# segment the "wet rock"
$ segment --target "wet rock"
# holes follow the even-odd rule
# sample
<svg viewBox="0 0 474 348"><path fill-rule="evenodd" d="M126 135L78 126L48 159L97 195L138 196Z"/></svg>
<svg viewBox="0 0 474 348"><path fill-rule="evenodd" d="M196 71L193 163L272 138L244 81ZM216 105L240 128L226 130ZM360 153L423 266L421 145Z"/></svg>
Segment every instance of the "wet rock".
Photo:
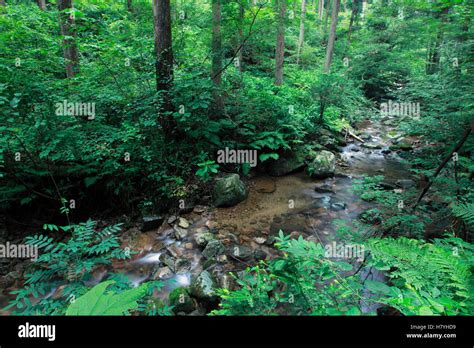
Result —
<svg viewBox="0 0 474 348"><path fill-rule="evenodd" d="M263 237L255 237L254 240L256 243L261 245L265 243L267 239Z"/></svg>
<svg viewBox="0 0 474 348"><path fill-rule="evenodd" d="M321 179L329 177L334 176L335 172L336 160L334 154L328 151L323 150L315 153L315 156L312 161L307 168L307 173L313 178L317 178Z"/></svg>
<svg viewBox="0 0 474 348"><path fill-rule="evenodd" d="M177 220L177 217L174 215L170 216L167 220L167 223L171 225Z"/></svg>
<svg viewBox="0 0 474 348"><path fill-rule="evenodd" d="M176 224L173 228L175 232L175 236L177 240L181 240L185 238L187 236L188 232L186 229L182 228L177 225Z"/></svg>
<svg viewBox="0 0 474 348"><path fill-rule="evenodd" d="M197 305L191 297L188 288L180 287L173 290L169 295L170 305L173 306L173 312L176 313L181 312L185 313L189 313L196 310Z"/></svg>
<svg viewBox="0 0 474 348"><path fill-rule="evenodd" d="M336 202L331 204L331 208L336 211L338 211L346 209L346 203L344 202Z"/></svg>
<svg viewBox="0 0 474 348"><path fill-rule="evenodd" d="M160 216L144 216L142 219L142 224L141 222L140 230L141 232L145 232L150 231L150 230L159 228L162 224L164 220L164 218Z"/></svg>
<svg viewBox="0 0 474 348"><path fill-rule="evenodd" d="M171 256L166 254L162 254L159 258L160 262L167 266L170 270L174 272L175 268L175 260Z"/></svg>
<svg viewBox="0 0 474 348"><path fill-rule="evenodd" d="M198 205L194 207L193 212L199 214L201 214L205 212L208 208L208 207L200 205Z"/></svg>
<svg viewBox="0 0 474 348"><path fill-rule="evenodd" d="M249 247L241 245L235 245L231 247L230 252L233 257L243 260L248 260L252 258L253 256L253 251Z"/></svg>
<svg viewBox="0 0 474 348"><path fill-rule="evenodd" d="M167 266L159 268L153 275L152 278L155 280L161 279L165 279L170 278L173 274L172 270L168 267Z"/></svg>
<svg viewBox="0 0 474 348"><path fill-rule="evenodd" d="M368 149L380 149L382 148L380 144L372 143L363 143L361 146Z"/></svg>
<svg viewBox="0 0 474 348"><path fill-rule="evenodd" d="M333 186L326 183L320 186L317 186L314 188L315 192L320 193L335 193L332 187Z"/></svg>
<svg viewBox="0 0 474 348"><path fill-rule="evenodd" d="M182 217L181 216L178 220L178 226L182 228L187 229L189 226L189 221Z"/></svg>
<svg viewBox="0 0 474 348"><path fill-rule="evenodd" d="M248 190L244 183L240 179L239 174L231 174L217 180L213 189L214 205L218 207L228 207L233 206L246 199L248 194Z"/></svg>
<svg viewBox="0 0 474 348"><path fill-rule="evenodd" d="M181 257L183 253L182 249L178 247L175 243L172 244L167 246L166 248L171 255L175 258Z"/></svg>
<svg viewBox="0 0 474 348"><path fill-rule="evenodd" d="M413 180L409 179L400 179L402 180L397 180L396 183L397 186L403 189L407 189L411 188L415 186L415 182Z"/></svg>
<svg viewBox="0 0 474 348"><path fill-rule="evenodd" d="M185 243L185 249L190 250L192 250L194 248L193 243Z"/></svg>
<svg viewBox="0 0 474 348"><path fill-rule="evenodd" d="M201 232L197 232L194 236L194 238L197 244L202 247L205 247L210 241L215 240L215 236L210 232L206 230L206 231Z"/></svg>
<svg viewBox="0 0 474 348"><path fill-rule="evenodd" d="M398 187L396 185L386 182L381 182L377 185L384 190L394 190Z"/></svg>
<svg viewBox="0 0 474 348"><path fill-rule="evenodd" d="M216 261L223 263L228 261L228 259L226 255L218 255L216 259L218 260Z"/></svg>
<svg viewBox="0 0 474 348"><path fill-rule="evenodd" d="M289 174L297 171L301 169L305 166L305 153L301 150L296 150L296 151L283 154L276 160L270 159L267 164L267 171L269 175L274 176L281 176Z"/></svg>
<svg viewBox="0 0 474 348"><path fill-rule="evenodd" d="M385 149L381 151L383 153L381 154L387 155L391 153L392 151L389 149Z"/></svg>
<svg viewBox="0 0 474 348"><path fill-rule="evenodd" d="M175 273L179 274L180 273L184 273L190 271L191 267L191 261L185 258L179 258L181 259L177 259L175 263L175 270L174 268Z"/></svg>
<svg viewBox="0 0 474 348"><path fill-rule="evenodd" d="M216 287L216 283L213 277L209 271L202 271L197 277L193 278L191 282L190 291L191 295L199 299L204 300L217 300Z"/></svg>
<svg viewBox="0 0 474 348"><path fill-rule="evenodd" d="M203 256L208 259L213 258L221 254L225 251L225 247L224 246L220 241L216 240L211 240L213 241L208 242L205 248L202 253Z"/></svg>
<svg viewBox="0 0 474 348"><path fill-rule="evenodd" d="M260 260L265 260L267 258L267 254L265 253L266 252L260 249L256 249L254 253L254 255L255 259Z"/></svg>
<svg viewBox="0 0 474 348"><path fill-rule="evenodd" d="M218 223L214 221L210 220L207 220L205 224L211 231L212 232L213 230L217 230L218 227Z"/></svg>

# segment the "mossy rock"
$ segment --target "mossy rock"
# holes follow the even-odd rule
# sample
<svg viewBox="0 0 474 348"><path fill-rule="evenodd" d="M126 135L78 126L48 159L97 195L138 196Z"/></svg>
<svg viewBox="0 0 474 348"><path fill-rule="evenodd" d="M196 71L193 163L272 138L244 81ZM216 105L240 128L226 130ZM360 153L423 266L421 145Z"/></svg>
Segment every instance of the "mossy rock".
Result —
<svg viewBox="0 0 474 348"><path fill-rule="evenodd" d="M248 195L248 190L246 186L240 179L239 174L231 174L217 180L214 187L213 192L214 205L217 207L230 207L235 205L246 199Z"/></svg>
<svg viewBox="0 0 474 348"><path fill-rule="evenodd" d="M180 287L175 289L170 293L169 297L170 305L173 306L173 312L176 313L182 312L186 313L190 313L196 309L196 305L194 301L191 297L188 289L184 287Z"/></svg>

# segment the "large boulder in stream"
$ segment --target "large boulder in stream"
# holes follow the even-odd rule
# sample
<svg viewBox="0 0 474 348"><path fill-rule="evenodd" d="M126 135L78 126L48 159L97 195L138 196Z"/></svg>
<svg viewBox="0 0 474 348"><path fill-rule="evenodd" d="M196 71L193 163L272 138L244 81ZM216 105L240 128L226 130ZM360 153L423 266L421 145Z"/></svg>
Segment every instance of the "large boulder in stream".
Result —
<svg viewBox="0 0 474 348"><path fill-rule="evenodd" d="M302 169L305 165L305 153L301 150L297 150L295 151L286 153L282 155L276 160L270 159L268 161L266 169L269 175L274 176L283 176Z"/></svg>
<svg viewBox="0 0 474 348"><path fill-rule="evenodd" d="M187 288L183 287L178 287L171 292L169 296L170 304L173 308L173 312L177 314L177 313L181 312L185 313L189 313L195 310L197 306L195 302L191 297Z"/></svg>
<svg viewBox="0 0 474 348"><path fill-rule="evenodd" d="M313 160L308 164L307 171L308 175L314 178L322 179L334 176L336 167L336 159L334 154L328 151L322 150L315 153Z"/></svg>
<svg viewBox="0 0 474 348"><path fill-rule="evenodd" d="M205 270L205 271L201 272L197 277L193 277L190 288L191 295L195 297L200 300L209 301L216 301L218 298L216 291L216 282L213 277L211 273Z"/></svg>
<svg viewBox="0 0 474 348"><path fill-rule="evenodd" d="M248 194L248 190L246 186L240 179L239 174L231 174L217 180L214 187L213 192L214 205L217 207L228 207L233 206L246 199Z"/></svg>

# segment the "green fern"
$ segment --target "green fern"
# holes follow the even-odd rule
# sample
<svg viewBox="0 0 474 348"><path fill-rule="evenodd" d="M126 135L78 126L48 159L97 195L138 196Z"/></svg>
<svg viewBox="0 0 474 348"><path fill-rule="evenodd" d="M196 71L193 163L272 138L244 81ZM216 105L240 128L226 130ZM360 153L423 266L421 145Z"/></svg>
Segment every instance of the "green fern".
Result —
<svg viewBox="0 0 474 348"><path fill-rule="evenodd" d="M455 217L459 218L465 222L465 223L471 227L474 227L474 202L469 202L471 203L466 203L454 204L452 207L452 212Z"/></svg>

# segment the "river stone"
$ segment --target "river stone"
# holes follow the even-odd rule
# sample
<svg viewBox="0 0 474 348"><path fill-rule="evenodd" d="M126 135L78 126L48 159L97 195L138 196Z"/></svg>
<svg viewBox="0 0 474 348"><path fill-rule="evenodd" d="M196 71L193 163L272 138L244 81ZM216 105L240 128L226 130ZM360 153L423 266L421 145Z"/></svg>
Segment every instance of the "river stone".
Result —
<svg viewBox="0 0 474 348"><path fill-rule="evenodd" d="M208 242L205 248L202 253L202 254L205 258L210 259L215 257L221 254L225 251L225 247L224 246L220 241L216 240L211 240L213 241Z"/></svg>
<svg viewBox="0 0 474 348"><path fill-rule="evenodd" d="M334 202L336 203L332 203L331 206L332 209L338 211L346 209L346 203L342 202Z"/></svg>
<svg viewBox="0 0 474 348"><path fill-rule="evenodd" d="M142 219L141 229L140 227L141 232L145 232L150 231L150 230L159 228L162 224L164 220L164 218L160 216L144 216Z"/></svg>
<svg viewBox="0 0 474 348"><path fill-rule="evenodd" d="M169 267L170 270L173 271L175 270L175 259L170 256L166 254L161 254L159 258L160 262Z"/></svg>
<svg viewBox="0 0 474 348"><path fill-rule="evenodd" d="M178 226L182 228L187 229L189 226L189 221L184 218L180 217L178 221Z"/></svg>
<svg viewBox="0 0 474 348"><path fill-rule="evenodd" d="M181 240L185 238L187 236L188 232L186 229L182 228L177 225L176 224L173 228L175 232L175 236L177 240Z"/></svg>
<svg viewBox="0 0 474 348"><path fill-rule="evenodd" d="M173 312L176 313L180 312L189 313L196 309L196 305L189 293L188 288L180 287L173 290L169 295L170 305L173 306Z"/></svg>
<svg viewBox="0 0 474 348"><path fill-rule="evenodd" d="M217 295L215 290L216 286L216 283L211 274L211 273L205 270L206 271L201 272L198 276L192 279L190 289L190 294L199 299L207 300L212 299L216 299Z"/></svg>
<svg viewBox="0 0 474 348"><path fill-rule="evenodd" d="M368 149L380 149L383 147L379 144L373 143L363 143L361 146Z"/></svg>
<svg viewBox="0 0 474 348"><path fill-rule="evenodd" d="M235 245L231 247L230 252L233 257L244 260L248 260L252 258L253 256L253 251L249 247L241 245Z"/></svg>
<svg viewBox="0 0 474 348"><path fill-rule="evenodd" d="M396 183L397 186L403 188L403 189L407 189L411 188L415 186L415 182L413 180L409 179L400 179L402 180L397 180Z"/></svg>
<svg viewBox="0 0 474 348"><path fill-rule="evenodd" d="M197 244L202 247L205 247L208 243L209 242L215 239L214 235L210 232L206 230L207 231L197 232L194 236L194 238Z"/></svg>
<svg viewBox="0 0 474 348"><path fill-rule="evenodd" d="M213 193L214 201L214 205L218 207L228 207L233 206L237 204L247 198L248 192L247 188L240 178L238 174L231 174L217 180L214 187Z"/></svg>
<svg viewBox="0 0 474 348"><path fill-rule="evenodd" d="M153 280L162 279L170 278L173 274L173 273L169 267L165 266L158 269L153 275Z"/></svg>
<svg viewBox="0 0 474 348"><path fill-rule="evenodd" d="M315 153L315 156L311 163L308 165L307 170L308 174L312 177L321 179L329 177L334 176L335 172L336 160L334 154L328 151L323 150Z"/></svg>
<svg viewBox="0 0 474 348"><path fill-rule="evenodd" d="M296 150L298 151L286 153L282 155L276 160L272 159L268 160L267 169L268 174L272 176L281 176L286 175L299 170L305 166L305 156L303 150Z"/></svg>

